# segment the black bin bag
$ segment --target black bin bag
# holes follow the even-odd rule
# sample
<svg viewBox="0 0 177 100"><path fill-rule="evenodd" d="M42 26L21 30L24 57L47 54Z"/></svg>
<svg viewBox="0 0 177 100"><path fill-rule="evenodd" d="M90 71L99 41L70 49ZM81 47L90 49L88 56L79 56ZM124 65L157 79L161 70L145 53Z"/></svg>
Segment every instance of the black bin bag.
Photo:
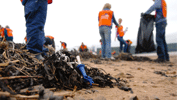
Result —
<svg viewBox="0 0 177 100"><path fill-rule="evenodd" d="M135 51L135 53L150 52L155 51L155 46L153 38L154 20L155 20L155 19L153 15L146 14L141 16L140 25L138 33L137 45Z"/></svg>

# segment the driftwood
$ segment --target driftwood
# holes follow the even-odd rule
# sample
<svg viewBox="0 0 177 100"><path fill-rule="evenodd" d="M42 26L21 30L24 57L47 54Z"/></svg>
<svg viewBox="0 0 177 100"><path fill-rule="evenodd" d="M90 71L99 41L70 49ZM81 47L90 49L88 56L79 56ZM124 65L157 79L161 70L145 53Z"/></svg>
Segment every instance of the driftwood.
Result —
<svg viewBox="0 0 177 100"><path fill-rule="evenodd" d="M8 77L0 77L0 80L6 80L11 79L24 78L43 78L43 76L12 76Z"/></svg>
<svg viewBox="0 0 177 100"><path fill-rule="evenodd" d="M8 66L10 62L11 63L15 63L19 62L19 60L15 60L13 61L9 61L5 63L0 63L0 66Z"/></svg>
<svg viewBox="0 0 177 100"><path fill-rule="evenodd" d="M38 59L34 58L34 55L28 52L22 44L15 45L15 49L13 50L6 48L5 44L1 45L1 42L0 44L0 66L2 67L0 70L0 86L1 90L6 91L7 91L11 94L10 96L18 98L42 98L49 94L53 96L53 94L60 95L62 94L60 93L52 93L49 89L54 88L57 90L72 90L73 92L69 94L65 93L61 95L65 97L70 96L72 97L76 91L85 88L91 87L90 84L85 81L84 80L80 71L77 67L79 64L75 57L79 55L77 52L70 52L66 50L62 50L58 52L51 54L49 54L49 57L45 56L44 55L45 60L43 61L39 61ZM85 70L87 75L93 78L94 83L91 85L96 86L103 87L108 86L112 87L118 85L121 86L121 84L119 84L120 79L113 78L110 74L106 73L103 69L93 68L86 65ZM83 57L85 57L83 55L89 55L87 56L95 59L96 58L100 58L95 55L88 53L86 54L82 54L82 58ZM43 85L43 89L33 89L35 88L33 87L38 85ZM112 80L115 80L117 84L115 85L114 84Z"/></svg>

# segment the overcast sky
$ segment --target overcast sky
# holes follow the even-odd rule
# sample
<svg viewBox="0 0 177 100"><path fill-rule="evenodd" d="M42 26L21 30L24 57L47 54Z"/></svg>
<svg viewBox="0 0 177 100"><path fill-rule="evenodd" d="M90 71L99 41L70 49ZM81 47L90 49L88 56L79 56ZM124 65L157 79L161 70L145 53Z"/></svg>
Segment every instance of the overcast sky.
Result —
<svg viewBox="0 0 177 100"><path fill-rule="evenodd" d="M125 27L123 28L128 27L128 31L124 37L124 39L128 39L132 40L134 45L136 44L137 35L140 21L140 15L142 12L146 12L149 8L154 2L151 0L53 0L53 4L48 5L47 19L45 26L45 35L50 35L55 37L55 41L56 45L60 45L59 41L63 41L67 43L68 48L76 47L81 45L81 41L89 47L94 45L98 47L100 46L99 39L101 39L99 32L98 23L98 14L102 9L105 3L110 3L112 6L111 10L114 11L114 16L115 14L116 22L119 18L123 19L122 25ZM0 24L4 27L8 24L13 31L14 38L14 42L19 43L23 43L26 35L26 30L24 12L24 7L19 0L0 0L0 13L1 11L0 20ZM177 0L166 0L167 4L167 18L168 24L166 30L166 36L174 36L173 39L177 37ZM119 46L119 41L114 41L115 35L115 25L113 25L112 32L111 36L112 46ZM177 41L167 41L168 43ZM155 30L154 35L155 37Z"/></svg>

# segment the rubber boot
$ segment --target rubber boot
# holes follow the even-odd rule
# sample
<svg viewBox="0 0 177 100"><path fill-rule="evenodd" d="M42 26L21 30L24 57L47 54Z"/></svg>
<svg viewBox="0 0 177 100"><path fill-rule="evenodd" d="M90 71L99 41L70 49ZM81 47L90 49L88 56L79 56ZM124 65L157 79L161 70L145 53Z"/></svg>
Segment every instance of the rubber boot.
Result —
<svg viewBox="0 0 177 100"><path fill-rule="evenodd" d="M44 59L41 54L37 54L39 55L35 55L35 59L36 58L39 60L44 60Z"/></svg>

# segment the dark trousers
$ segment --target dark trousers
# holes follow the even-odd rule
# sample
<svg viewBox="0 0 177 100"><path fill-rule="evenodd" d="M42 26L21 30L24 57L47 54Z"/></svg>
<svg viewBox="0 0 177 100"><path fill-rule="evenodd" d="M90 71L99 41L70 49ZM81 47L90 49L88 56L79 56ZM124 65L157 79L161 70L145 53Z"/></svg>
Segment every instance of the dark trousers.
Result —
<svg viewBox="0 0 177 100"><path fill-rule="evenodd" d="M27 38L28 40L26 41L29 41L27 45L27 49L32 53L41 53L43 50L43 45L45 40L44 27L46 21L47 9L47 4L48 6L47 0L28 0L25 5L25 15L26 23L27 31L26 29L27 34Z"/></svg>
<svg viewBox="0 0 177 100"><path fill-rule="evenodd" d="M165 38L165 29L167 24L165 20L164 22L157 23L156 26L156 35L157 49L157 54L159 59L168 60L169 60L169 57L168 50Z"/></svg>
<svg viewBox="0 0 177 100"><path fill-rule="evenodd" d="M121 52L123 48L123 45L125 45L124 48L124 52L127 52L127 44L123 39L123 37L119 37L118 35L118 39L120 42L120 50L119 51Z"/></svg>
<svg viewBox="0 0 177 100"><path fill-rule="evenodd" d="M128 45L127 48L127 53L130 53L131 45Z"/></svg>

